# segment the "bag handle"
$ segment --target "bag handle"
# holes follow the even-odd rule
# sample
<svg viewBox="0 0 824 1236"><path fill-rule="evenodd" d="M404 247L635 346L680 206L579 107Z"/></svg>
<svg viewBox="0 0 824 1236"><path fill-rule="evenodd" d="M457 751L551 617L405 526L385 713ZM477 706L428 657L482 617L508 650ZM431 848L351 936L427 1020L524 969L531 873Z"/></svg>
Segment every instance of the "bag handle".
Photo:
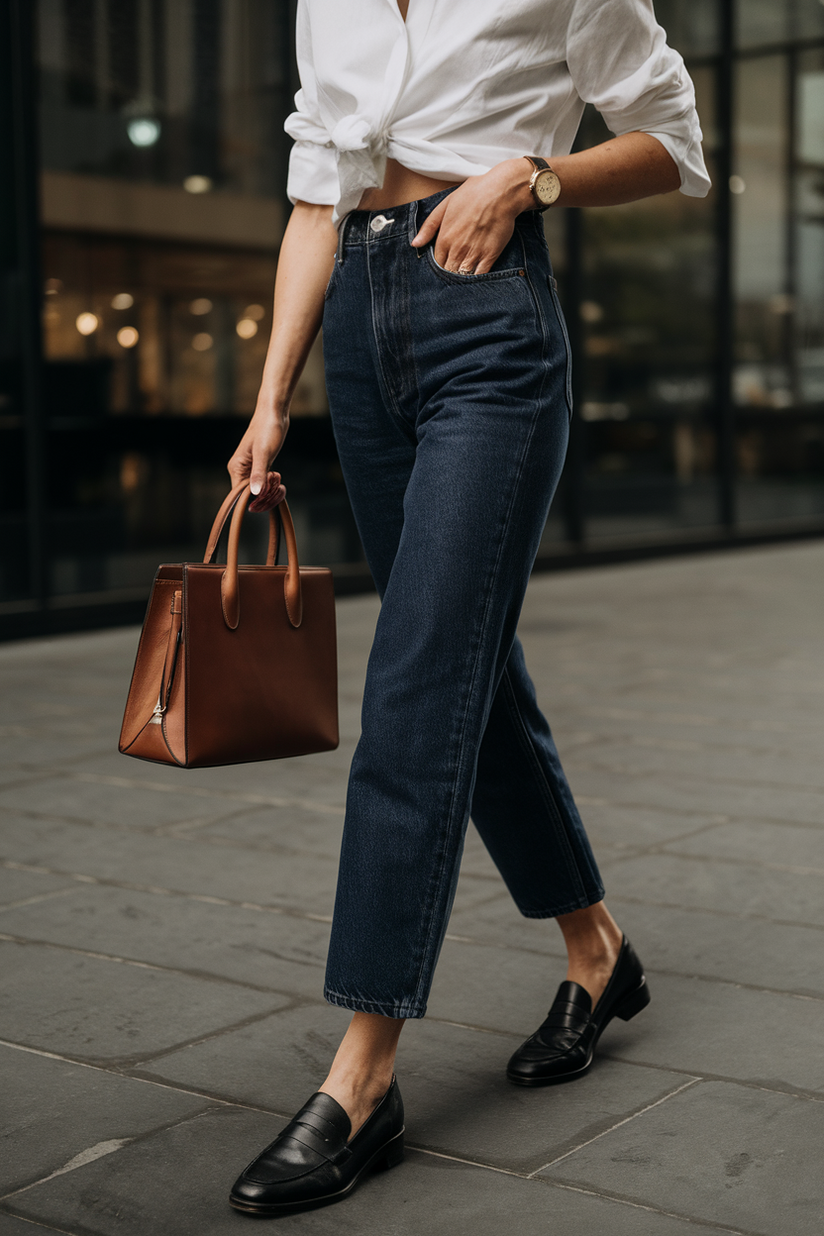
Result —
<svg viewBox="0 0 824 1236"><path fill-rule="evenodd" d="M207 544L203 560L204 564L211 564L216 556L221 535L228 517L248 482L242 481L232 489L223 502L215 518ZM266 562L266 566L274 566L277 560L279 536L279 525L275 514L277 507L270 510L269 539Z"/></svg>
<svg viewBox="0 0 824 1236"><path fill-rule="evenodd" d="M238 573L238 555L241 527L251 495L249 482L244 482L241 493L235 499L235 507L230 527L227 551L227 562L221 581L221 602L225 624L232 630L237 628L240 615ZM284 578L284 599L288 619L293 628L299 628L302 621L302 597L297 549L294 527L287 503L284 499L278 506L287 550L288 563ZM274 509L270 514L270 551L272 548L272 537L271 528L276 522ZM267 566L274 566L274 560L267 559Z"/></svg>

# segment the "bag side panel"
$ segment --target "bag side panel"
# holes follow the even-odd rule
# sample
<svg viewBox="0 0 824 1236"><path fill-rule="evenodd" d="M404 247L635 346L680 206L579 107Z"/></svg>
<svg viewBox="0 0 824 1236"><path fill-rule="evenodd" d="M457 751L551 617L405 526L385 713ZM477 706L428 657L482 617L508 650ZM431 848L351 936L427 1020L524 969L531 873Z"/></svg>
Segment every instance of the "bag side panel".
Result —
<svg viewBox="0 0 824 1236"><path fill-rule="evenodd" d="M183 578L183 617L180 640L171 691L163 723L163 735L170 754L174 762L183 767L188 767L187 750L187 696L186 689L187 675L186 671L187 651L187 621L186 582L188 567L185 567Z"/></svg>
<svg viewBox="0 0 824 1236"><path fill-rule="evenodd" d="M179 763L172 753L166 740L162 724L155 718L151 718L145 725L132 742L132 744L121 753L140 759L156 763L175 765Z"/></svg>
<svg viewBox="0 0 824 1236"><path fill-rule="evenodd" d="M120 753L126 753L149 720L158 698L169 630L172 618L170 609L175 587L180 588L181 571L179 567L177 579L156 577L154 583L139 643L124 715L119 744Z"/></svg>

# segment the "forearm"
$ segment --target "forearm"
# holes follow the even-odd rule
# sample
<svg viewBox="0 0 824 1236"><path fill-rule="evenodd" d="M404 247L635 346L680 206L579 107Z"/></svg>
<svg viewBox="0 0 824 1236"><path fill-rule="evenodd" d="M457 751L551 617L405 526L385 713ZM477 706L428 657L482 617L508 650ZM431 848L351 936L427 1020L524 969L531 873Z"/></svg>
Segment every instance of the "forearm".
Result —
<svg viewBox="0 0 824 1236"><path fill-rule="evenodd" d="M252 493L260 495L260 502L252 509L264 509L279 493L280 476L267 471L281 447L288 428L290 403L296 386L321 325L325 290L333 267L337 236L331 221L332 207L298 203L293 211L286 229L279 257L275 287L272 330L254 415L228 466L233 485L246 478L251 479Z"/></svg>
<svg viewBox="0 0 824 1236"><path fill-rule="evenodd" d="M551 159L551 166L559 178L562 189L556 205L571 206L606 206L622 204L677 190L680 186L680 174L674 161L661 142L649 134L641 132L631 132L580 152Z"/></svg>
<svg viewBox="0 0 824 1236"><path fill-rule="evenodd" d="M550 165L559 177L561 192L552 209L561 206L581 206L592 207L617 205L676 190L680 187L680 175L675 163L661 142L647 133L632 132L577 153L552 158ZM526 159L512 159L499 164L486 175L499 181L513 210L517 213L536 207L529 189L532 166Z"/></svg>
<svg viewBox="0 0 824 1236"><path fill-rule="evenodd" d="M331 220L332 207L299 202L294 208L285 232L279 256L274 296L273 323L257 404L258 408L280 409L287 413L294 390L321 325L325 289L332 271L337 235Z"/></svg>

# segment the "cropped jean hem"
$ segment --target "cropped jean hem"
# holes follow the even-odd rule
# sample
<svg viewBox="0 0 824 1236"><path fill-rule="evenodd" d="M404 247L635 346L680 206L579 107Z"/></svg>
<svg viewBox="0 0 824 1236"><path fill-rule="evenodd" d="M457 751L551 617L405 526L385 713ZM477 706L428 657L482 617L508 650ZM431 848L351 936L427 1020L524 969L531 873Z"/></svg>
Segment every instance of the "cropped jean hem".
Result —
<svg viewBox="0 0 824 1236"><path fill-rule="evenodd" d="M585 896L563 906L545 910L534 910L518 907L520 914L524 917L534 919L544 919L553 918L598 904L605 898L605 891L602 887L589 896Z"/></svg>
<svg viewBox="0 0 824 1236"><path fill-rule="evenodd" d="M424 1017L426 1012L426 1005L420 1006L389 1004L375 1002L341 994L324 988L324 997L327 1002L335 1006L347 1009L353 1012L360 1012L380 1015L397 1019L420 1019Z"/></svg>

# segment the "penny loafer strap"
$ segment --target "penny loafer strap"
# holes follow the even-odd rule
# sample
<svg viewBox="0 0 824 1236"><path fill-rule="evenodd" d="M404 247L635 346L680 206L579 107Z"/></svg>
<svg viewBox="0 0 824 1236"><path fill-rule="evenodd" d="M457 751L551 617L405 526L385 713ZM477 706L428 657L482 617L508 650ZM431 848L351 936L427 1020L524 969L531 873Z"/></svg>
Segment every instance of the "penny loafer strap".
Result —
<svg viewBox="0 0 824 1236"><path fill-rule="evenodd" d="M568 981L561 985L542 1028L553 1029L568 1029L581 1033L591 1020L591 1005L588 994L576 984Z"/></svg>
<svg viewBox="0 0 824 1236"><path fill-rule="evenodd" d="M320 1136L331 1144L339 1146L344 1145L346 1140L340 1129L322 1115L306 1106L293 1119L292 1123L302 1125L316 1130Z"/></svg>
<svg viewBox="0 0 824 1236"><path fill-rule="evenodd" d="M333 1164L343 1163L351 1157L351 1151L347 1145L333 1144L315 1129L301 1122L295 1121L288 1130L282 1136L283 1143L290 1140L309 1149L326 1161Z"/></svg>

